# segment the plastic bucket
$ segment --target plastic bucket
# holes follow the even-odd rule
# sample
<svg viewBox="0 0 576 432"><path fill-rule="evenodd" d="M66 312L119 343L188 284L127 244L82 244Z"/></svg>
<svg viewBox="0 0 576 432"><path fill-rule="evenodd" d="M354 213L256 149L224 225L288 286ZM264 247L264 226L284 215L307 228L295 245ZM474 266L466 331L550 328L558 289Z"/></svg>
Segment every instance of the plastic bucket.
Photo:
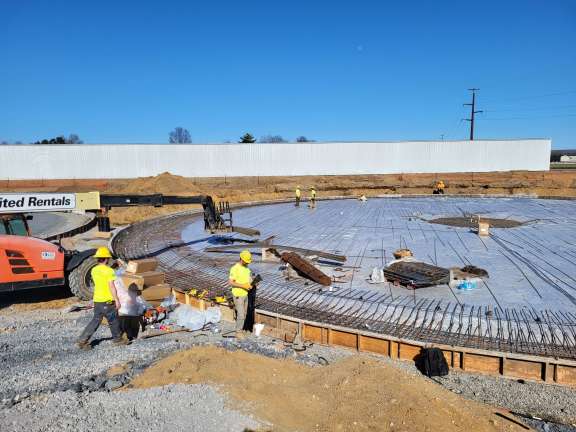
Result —
<svg viewBox="0 0 576 432"><path fill-rule="evenodd" d="M254 324L253 328L255 336L259 337L264 327L264 324L260 323L256 323L258 324Z"/></svg>

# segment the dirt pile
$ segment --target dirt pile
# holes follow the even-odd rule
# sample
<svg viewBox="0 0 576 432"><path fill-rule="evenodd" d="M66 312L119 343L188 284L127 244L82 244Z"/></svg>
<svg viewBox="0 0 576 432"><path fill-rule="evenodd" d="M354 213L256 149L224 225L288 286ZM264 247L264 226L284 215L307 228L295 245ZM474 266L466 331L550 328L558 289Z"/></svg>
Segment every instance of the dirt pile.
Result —
<svg viewBox="0 0 576 432"><path fill-rule="evenodd" d="M174 175L166 172L157 176L149 177L145 177L123 181L112 181L107 192L112 193L119 193L150 194L159 193L171 195L180 195L189 196L198 194L198 188L194 185L193 180L180 176Z"/></svg>
<svg viewBox="0 0 576 432"><path fill-rule="evenodd" d="M150 367L132 381L130 387L145 388L175 383L213 383L219 385L240 404L235 408L242 407L272 424L275 431L381 431L393 430L414 431L514 431L523 429L495 415L494 410L484 405L467 400L419 376L414 375L368 356L352 356L326 367L308 367L289 360L278 360L240 351L231 352L208 345L173 354Z"/></svg>

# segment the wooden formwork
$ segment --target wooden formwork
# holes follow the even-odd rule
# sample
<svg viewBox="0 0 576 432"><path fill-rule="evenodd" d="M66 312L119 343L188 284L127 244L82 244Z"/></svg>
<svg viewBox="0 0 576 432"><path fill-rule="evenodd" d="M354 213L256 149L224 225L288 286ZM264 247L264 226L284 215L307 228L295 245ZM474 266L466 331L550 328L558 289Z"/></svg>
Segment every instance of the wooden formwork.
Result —
<svg viewBox="0 0 576 432"><path fill-rule="evenodd" d="M576 361L549 357L544 357L435 344L401 339L386 335L299 319L274 313L269 311L257 310L255 322L264 324L263 334L279 338L291 342L298 333L305 340L324 345L335 345L360 351L374 353L401 360L413 361L423 348L432 346L440 348L451 368L469 372L497 375L509 378L530 380L576 387Z"/></svg>

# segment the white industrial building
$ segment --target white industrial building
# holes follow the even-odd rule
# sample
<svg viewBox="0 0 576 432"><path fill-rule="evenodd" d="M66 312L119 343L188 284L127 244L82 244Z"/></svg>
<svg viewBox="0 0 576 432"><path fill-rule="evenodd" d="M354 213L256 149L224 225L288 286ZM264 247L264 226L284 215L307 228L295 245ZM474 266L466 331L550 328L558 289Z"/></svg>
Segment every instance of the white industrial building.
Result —
<svg viewBox="0 0 576 432"><path fill-rule="evenodd" d="M521 139L515 140L436 141L291 143L215 144L106 144L0 145L0 180L45 179L64 179L131 178L157 175L164 172L189 177L341 175L411 173L491 172L504 171L545 171L549 169L551 143L549 139Z"/></svg>

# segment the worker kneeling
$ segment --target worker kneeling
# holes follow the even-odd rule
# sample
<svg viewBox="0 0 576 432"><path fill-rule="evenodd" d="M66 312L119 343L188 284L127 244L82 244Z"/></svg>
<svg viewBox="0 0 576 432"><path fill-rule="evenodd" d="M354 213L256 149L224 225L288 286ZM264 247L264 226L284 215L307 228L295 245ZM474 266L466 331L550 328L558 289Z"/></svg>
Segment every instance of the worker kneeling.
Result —
<svg viewBox="0 0 576 432"><path fill-rule="evenodd" d="M128 342L122 338L117 311L121 305L116 290L115 284L116 276L113 268L108 265L112 258L110 251L105 247L99 247L94 256L99 263L91 271L91 276L94 284L93 305L94 314L92 319L86 327L77 342L78 346L82 349L92 349L89 341L92 336L98 329L105 316L108 321L114 344L119 345L123 345Z"/></svg>
<svg viewBox="0 0 576 432"><path fill-rule="evenodd" d="M236 314L236 337L241 339L244 335L243 331L248 309L248 293L253 288L252 284L253 280L251 271L248 267L252 260L251 253L247 250L245 250L240 253L240 261L231 267L229 275L229 282L231 286L231 290L234 301L234 305Z"/></svg>

